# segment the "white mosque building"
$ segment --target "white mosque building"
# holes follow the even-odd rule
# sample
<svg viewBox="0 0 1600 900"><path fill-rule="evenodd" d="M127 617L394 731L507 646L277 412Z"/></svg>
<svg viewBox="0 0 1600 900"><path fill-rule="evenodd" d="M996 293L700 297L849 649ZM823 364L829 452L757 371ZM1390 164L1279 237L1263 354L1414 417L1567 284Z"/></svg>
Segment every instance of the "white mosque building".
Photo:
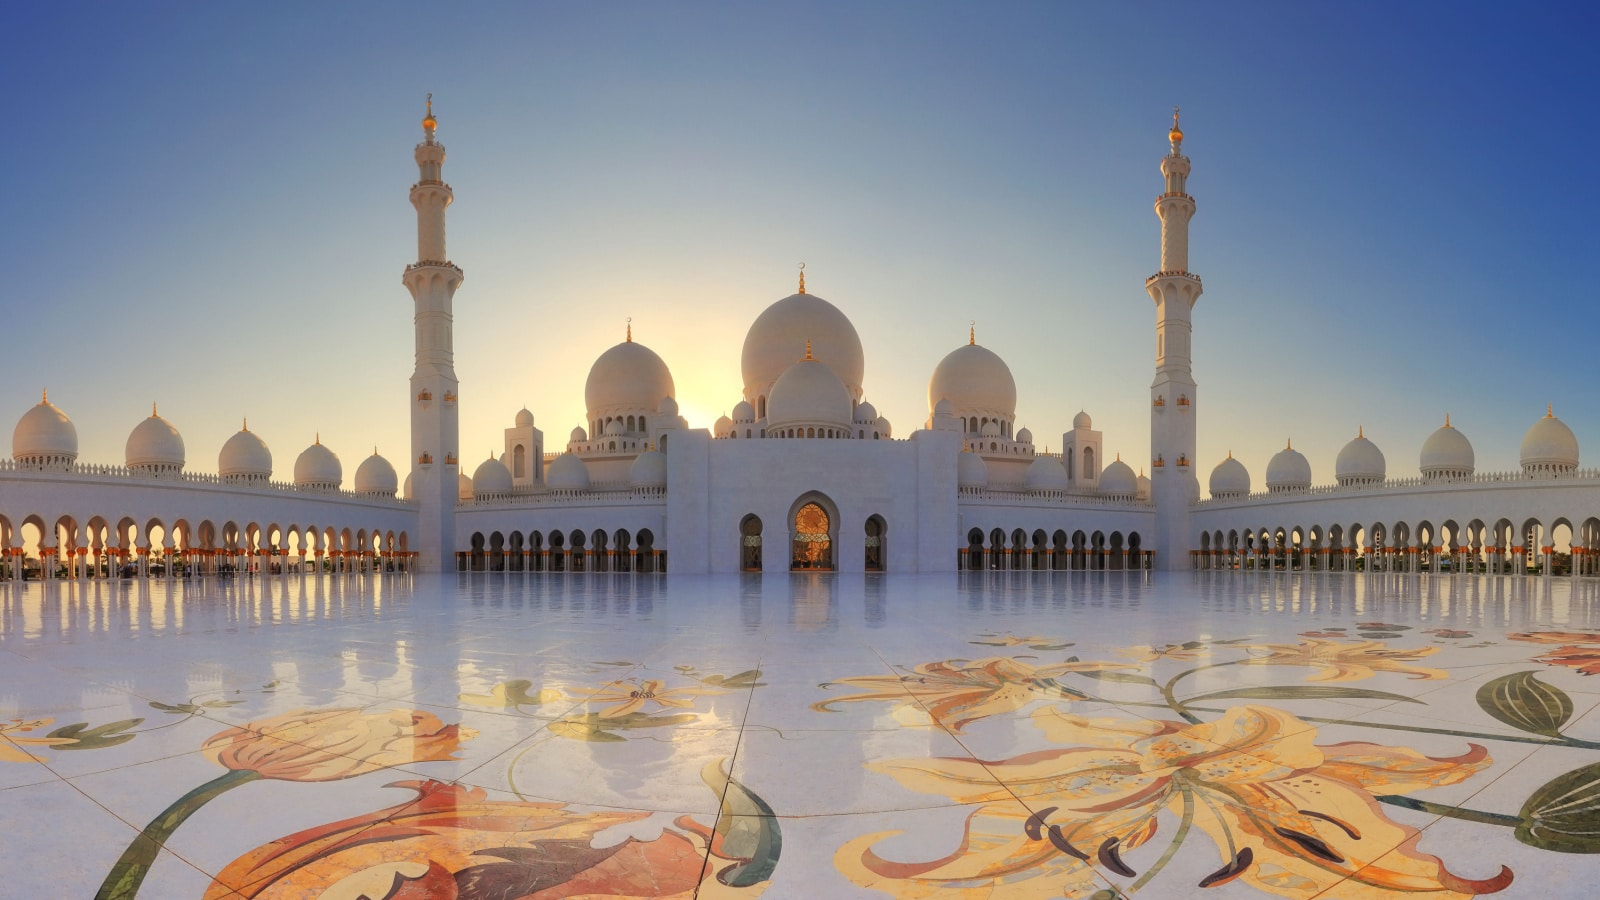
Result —
<svg viewBox="0 0 1600 900"><path fill-rule="evenodd" d="M1389 479L1384 453L1360 432L1338 453L1334 484L1315 485L1308 460L1289 445L1270 460L1261 492L1232 455L1214 467L1202 499L1195 455L1199 397L1190 367L1191 314L1203 284L1188 268L1188 227L1195 208L1176 113L1155 210L1161 222L1161 264L1144 286L1156 306L1156 338L1148 479L1120 458L1108 462L1089 414L1078 412L1055 454L1038 451L1032 433L1016 423L1017 384L1003 359L970 338L940 361L929 379L927 418L902 437L865 397L863 343L844 311L804 288L771 304L751 325L742 347L742 389L730 415L706 427L680 417L667 362L629 334L597 358L585 383L586 421L553 447L523 408L503 433L504 453L471 466L460 457L459 387L453 368L453 298L464 277L445 251L445 213L453 198L430 104L410 195L418 214L418 257L402 277L415 302L415 368L408 391L412 444L403 486L393 463L374 453L358 465L347 490L340 458L317 439L294 460L292 481L275 480L274 455L246 423L219 450L215 474L191 472L182 435L154 409L131 430L122 465L79 462L76 425L45 396L15 425L11 460L0 460L0 577L85 578L132 572L161 575L312 571L665 572L937 572L964 569L1093 570L1226 568L1600 574L1600 471L1580 469L1577 439L1550 409L1527 430L1518 472L1478 473L1470 441L1447 421L1421 446L1419 478Z"/></svg>

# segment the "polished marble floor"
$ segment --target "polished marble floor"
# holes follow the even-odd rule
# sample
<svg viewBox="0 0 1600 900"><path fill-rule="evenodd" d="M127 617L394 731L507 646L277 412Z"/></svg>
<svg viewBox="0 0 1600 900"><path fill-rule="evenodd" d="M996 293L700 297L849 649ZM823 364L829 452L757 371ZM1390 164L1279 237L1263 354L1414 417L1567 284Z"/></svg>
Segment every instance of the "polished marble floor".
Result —
<svg viewBox="0 0 1600 900"><path fill-rule="evenodd" d="M1216 572L1172 577L1139 573L978 573L933 577L446 576L0 584L0 896L24 898L491 898L626 897L926 898L1452 897L1591 898L1600 888L1600 694L1600 583L1562 579Z"/></svg>

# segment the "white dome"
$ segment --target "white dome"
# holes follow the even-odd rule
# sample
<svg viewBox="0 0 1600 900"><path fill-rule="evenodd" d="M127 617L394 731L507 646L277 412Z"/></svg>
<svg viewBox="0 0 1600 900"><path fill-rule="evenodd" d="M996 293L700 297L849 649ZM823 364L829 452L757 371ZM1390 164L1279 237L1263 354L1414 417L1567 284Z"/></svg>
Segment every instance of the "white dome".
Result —
<svg viewBox="0 0 1600 900"><path fill-rule="evenodd" d="M608 436L620 436L625 435L627 430L625 421L620 419L614 419L605 425L605 434Z"/></svg>
<svg viewBox="0 0 1600 900"><path fill-rule="evenodd" d="M952 403L946 398L942 398L934 404L932 416L937 417L954 417L954 408Z"/></svg>
<svg viewBox="0 0 1600 900"><path fill-rule="evenodd" d="M982 423L980 434L984 437L997 437L1000 433L1000 426L997 420L990 420Z"/></svg>
<svg viewBox="0 0 1600 900"><path fill-rule="evenodd" d="M1100 494L1130 498L1137 496L1138 484L1137 476L1131 467L1120 459L1116 459L1101 471L1098 482Z"/></svg>
<svg viewBox="0 0 1600 900"><path fill-rule="evenodd" d="M373 454L364 460L358 467L354 475L353 488L356 493L389 497L394 497L399 483L397 474L392 464L374 450Z"/></svg>
<svg viewBox="0 0 1600 900"><path fill-rule="evenodd" d="M1085 411L1081 411L1073 418L1073 429L1087 429L1092 428L1092 419Z"/></svg>
<svg viewBox="0 0 1600 900"><path fill-rule="evenodd" d="M182 469L185 462L185 448L180 434L168 421L158 415L153 409L152 415L135 426L126 443L125 456L127 467L135 469Z"/></svg>
<svg viewBox="0 0 1600 900"><path fill-rule="evenodd" d="M664 488L667 483L667 461L664 453L651 449L639 455L630 467L630 485L634 487L649 488Z"/></svg>
<svg viewBox="0 0 1600 900"><path fill-rule="evenodd" d="M1069 487L1069 482L1063 463L1059 458L1050 456L1037 456L1029 466L1025 482L1026 489L1030 491L1066 491Z"/></svg>
<svg viewBox="0 0 1600 900"><path fill-rule="evenodd" d="M660 399L657 409L658 413L663 416L670 417L676 417L679 413L679 407L677 402L672 395L665 395Z"/></svg>
<svg viewBox="0 0 1600 900"><path fill-rule="evenodd" d="M770 396L777 381L791 367L810 341L814 358L832 370L845 387L850 401L859 400L862 393L864 358L860 339L852 323L839 309L814 294L798 293L775 302L759 315L748 331L743 345L741 361L745 398L753 402L757 397Z"/></svg>
<svg viewBox="0 0 1600 900"><path fill-rule="evenodd" d="M520 428L528 428L534 426L534 416L528 409L524 408L517 412L515 419L515 427Z"/></svg>
<svg viewBox="0 0 1600 900"><path fill-rule="evenodd" d="M1363 430L1342 449L1336 457L1336 478L1340 485L1379 483L1386 479L1386 459L1377 446L1364 436Z"/></svg>
<svg viewBox="0 0 1600 900"><path fill-rule="evenodd" d="M808 358L792 364L772 385L768 401L767 419L769 428L797 425L822 425L848 428L851 417L851 398L845 386L831 368L814 358Z"/></svg>
<svg viewBox="0 0 1600 900"><path fill-rule="evenodd" d="M1570 472L1578 467L1579 459L1579 446L1573 431L1553 414L1553 409L1549 409L1546 416L1538 420L1527 430L1521 444L1520 463L1526 472Z"/></svg>
<svg viewBox="0 0 1600 900"><path fill-rule="evenodd" d="M225 478L268 479L272 472L272 456L266 444L255 433L249 432L246 426L226 441L219 453L218 473Z"/></svg>
<svg viewBox="0 0 1600 900"><path fill-rule="evenodd" d="M720 437L733 431L733 421L725 415L718 418L714 426L713 435Z"/></svg>
<svg viewBox="0 0 1600 900"><path fill-rule="evenodd" d="M478 466L472 477L473 492L475 496L501 495L510 493L512 489L512 475L505 465L491 456Z"/></svg>
<svg viewBox="0 0 1600 900"><path fill-rule="evenodd" d="M546 474L546 483L549 488L555 490L587 490L590 485L588 470L582 459L570 453L563 453L551 462Z"/></svg>
<svg viewBox="0 0 1600 900"><path fill-rule="evenodd" d="M1030 429L1023 427L1016 432L1015 439L1017 442L1025 444L1032 444L1033 437Z"/></svg>
<svg viewBox="0 0 1600 900"><path fill-rule="evenodd" d="M574 443L579 443L586 442L588 438L584 428L580 427L574 428L570 434L569 440Z"/></svg>
<svg viewBox="0 0 1600 900"><path fill-rule="evenodd" d="M403 499L409 501L413 499L412 493L413 489L413 479L412 474L408 472L403 484L402 495Z"/></svg>
<svg viewBox="0 0 1600 900"><path fill-rule="evenodd" d="M1462 433L1451 426L1447 415L1445 424L1438 429L1424 442L1420 455L1420 471L1425 478L1456 478L1471 477L1475 467L1475 454L1469 441Z"/></svg>
<svg viewBox="0 0 1600 900"><path fill-rule="evenodd" d="M1275 454L1268 463L1266 475L1266 486L1269 491L1285 491L1304 490L1310 487L1312 479L1311 467L1307 459L1300 453L1292 449L1292 445L1286 445L1285 449Z"/></svg>
<svg viewBox="0 0 1600 900"><path fill-rule="evenodd" d="M734 406L732 413L732 421L736 423L746 424L755 422L756 419L754 407L748 402L742 400Z"/></svg>
<svg viewBox="0 0 1600 900"><path fill-rule="evenodd" d="M1143 501L1148 501L1151 496L1151 479L1142 473L1136 478L1136 488L1135 499ZM1198 491L1198 486L1196 483L1195 488L1196 494Z"/></svg>
<svg viewBox="0 0 1600 900"><path fill-rule="evenodd" d="M297 486L320 487L338 487L342 481L342 466L336 454L321 443L319 437L317 442L304 450L297 458L294 468L294 481Z"/></svg>
<svg viewBox="0 0 1600 900"><path fill-rule="evenodd" d="M463 472L458 472L458 488L457 499L458 503L472 500L475 498L473 480Z"/></svg>
<svg viewBox="0 0 1600 900"><path fill-rule="evenodd" d="M1246 468L1230 454L1214 468L1209 480L1209 490L1212 497L1217 498L1249 495L1251 488L1251 478Z"/></svg>
<svg viewBox="0 0 1600 900"><path fill-rule="evenodd" d="M956 348L944 357L936 367L929 384L928 395L931 410L942 398L950 401L955 415L998 417L1007 420L1014 418L1016 401L1016 385L1010 369L999 356L982 346L970 343Z"/></svg>
<svg viewBox="0 0 1600 900"><path fill-rule="evenodd" d="M873 424L882 438L887 439L892 437L892 427L887 417L879 416Z"/></svg>
<svg viewBox="0 0 1600 900"><path fill-rule="evenodd" d="M629 340L614 346L602 354L592 366L585 387L587 417L590 422L610 415L636 413L652 415L659 409L662 398L676 394L673 379L664 361L653 351L641 344Z"/></svg>
<svg viewBox="0 0 1600 900"><path fill-rule="evenodd" d="M45 398L39 404L29 409L19 420L13 432L13 458L20 462L70 464L78 457L78 441L75 427L69 417Z"/></svg>
<svg viewBox="0 0 1600 900"><path fill-rule="evenodd" d="M970 451L963 451L958 456L958 487L987 487L988 481L987 464L979 455Z"/></svg>
<svg viewBox="0 0 1600 900"><path fill-rule="evenodd" d="M878 419L878 413L875 407L869 402L863 400L856 406L853 417L854 423L868 425L872 424Z"/></svg>

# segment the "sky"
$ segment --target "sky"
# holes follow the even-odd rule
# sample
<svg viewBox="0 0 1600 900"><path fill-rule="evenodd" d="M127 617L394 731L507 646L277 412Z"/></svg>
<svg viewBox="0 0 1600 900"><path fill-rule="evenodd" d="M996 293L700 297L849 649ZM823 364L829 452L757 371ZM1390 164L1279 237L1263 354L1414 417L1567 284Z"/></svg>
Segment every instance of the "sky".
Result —
<svg viewBox="0 0 1600 900"><path fill-rule="evenodd" d="M454 302L463 462L498 453L516 411L526 404L554 448L581 422L588 368L626 329L667 361L691 427L708 427L740 399L742 336L764 307L792 292L803 260L809 289L849 315L865 345L865 395L905 438L927 418L930 373L969 333L1008 362L1018 384L1017 422L1053 451L1081 408L1105 434L1105 452L1147 467L1155 311L1142 282L1159 267L1159 223L1152 208L1173 105L1181 105L1195 200L1190 266L1207 288L1193 313L1199 476L1231 451L1262 486L1267 460L1291 438L1326 484L1339 448L1361 428L1386 453L1390 478L1416 476L1419 447L1446 416L1475 444L1479 472L1515 469L1522 432L1552 404L1589 454L1600 454L1600 394L1594 390L1599 129L1590 64L1597 12L1581 4L1381 3L882 3L4 4L0 24L14 39L0 62L8 136L1 146L0 415L22 416L44 390L77 424L81 462L120 464L127 435L155 404L185 437L189 471L215 472L218 450L245 418L272 449L278 479L317 436L343 458L346 482L373 448L406 469L413 304L399 277L417 251L409 190L425 95L432 91L456 202L449 211L449 255L467 274Z"/></svg>

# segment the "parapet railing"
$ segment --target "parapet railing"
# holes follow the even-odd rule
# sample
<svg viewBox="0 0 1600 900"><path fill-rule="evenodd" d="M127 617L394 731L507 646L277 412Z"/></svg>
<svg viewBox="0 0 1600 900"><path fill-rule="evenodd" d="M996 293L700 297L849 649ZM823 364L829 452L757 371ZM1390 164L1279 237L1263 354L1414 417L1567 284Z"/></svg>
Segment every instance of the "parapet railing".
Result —
<svg viewBox="0 0 1600 900"><path fill-rule="evenodd" d="M1347 485L1333 484L1277 491L1256 491L1233 497L1201 499L1195 502L1195 506L1227 505L1263 500L1282 500L1311 495L1344 495L1416 488L1445 488L1454 486L1484 484L1563 485L1578 481L1600 481L1600 468L1581 468L1568 473L1541 472L1531 473L1520 470L1480 473L1462 477L1412 477L1360 482Z"/></svg>
<svg viewBox="0 0 1600 900"><path fill-rule="evenodd" d="M1048 490L1028 490L1022 487L1010 488L994 486L988 487L969 487L958 489L958 499L962 501L989 502L1006 504L1029 503L1042 503L1067 506L1109 506L1130 509L1153 509L1151 501L1094 494Z"/></svg>
<svg viewBox="0 0 1600 900"><path fill-rule="evenodd" d="M412 504L397 497L351 491L329 486L302 485L247 476L226 476L170 470L148 472L121 466L85 463L41 465L0 458L0 472L40 478L77 477L134 482L138 484L171 483L220 486L229 489L271 494L292 494L311 497L331 497L404 506Z"/></svg>
<svg viewBox="0 0 1600 900"><path fill-rule="evenodd" d="M461 501L458 508L501 508L552 505L621 505L664 502L667 492L665 487L638 487L622 482L594 483L587 489L518 488L506 493L488 494Z"/></svg>

